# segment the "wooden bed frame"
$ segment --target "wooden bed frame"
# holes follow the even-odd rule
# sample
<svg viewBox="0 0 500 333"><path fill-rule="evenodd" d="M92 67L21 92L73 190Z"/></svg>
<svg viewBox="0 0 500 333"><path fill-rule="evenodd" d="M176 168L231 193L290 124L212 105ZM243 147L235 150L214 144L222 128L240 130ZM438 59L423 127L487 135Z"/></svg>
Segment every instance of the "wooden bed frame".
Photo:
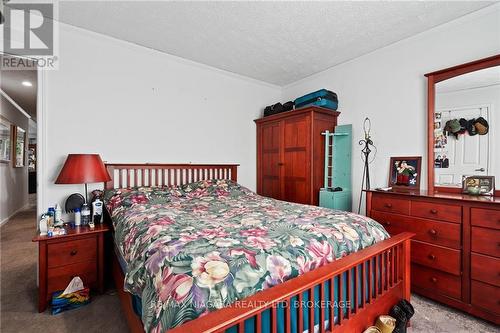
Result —
<svg viewBox="0 0 500 333"><path fill-rule="evenodd" d="M255 331L260 333L264 310L270 313L270 332L277 332L277 307L284 308L285 332L291 332L289 310L292 298L298 300L300 305L297 309L297 326L300 332L304 331L303 313L307 311L309 320L314 325L315 311L319 313L320 323L325 323L325 314L329 312L329 318L334 317L336 305L332 302L325 302L326 306L321 308L307 307L307 302L303 302L303 292L314 292L315 287L320 286L320 301L326 301L325 293L330 293L329 300L345 298L350 306L337 308L339 315L333 326L329 323L327 328L319 324L319 332L342 332L357 333L374 324L377 317L382 314L387 314L400 299L410 299L410 243L411 233L402 233L326 265L244 299L244 304L234 304L183 324L167 332L172 333L224 332L230 328L235 327L238 333L245 333L245 320L254 319ZM237 164L106 164L112 180L105 184L105 189L129 187L138 185L147 186L180 185L194 181L217 178L237 180ZM145 332L141 321L132 308L132 295L123 290L124 275L113 250L112 274L131 333ZM342 296L343 284L342 276L346 276L346 290L353 290ZM362 283L357 279L352 279L352 275L357 276L361 275ZM335 288L325 288L326 283Z"/></svg>

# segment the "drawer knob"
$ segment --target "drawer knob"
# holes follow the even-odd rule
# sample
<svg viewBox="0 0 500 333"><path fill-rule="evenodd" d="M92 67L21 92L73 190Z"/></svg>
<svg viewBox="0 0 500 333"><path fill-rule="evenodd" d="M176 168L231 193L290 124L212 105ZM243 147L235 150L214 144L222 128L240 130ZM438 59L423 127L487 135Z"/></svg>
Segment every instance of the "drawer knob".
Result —
<svg viewBox="0 0 500 333"><path fill-rule="evenodd" d="M428 258L431 260L435 260L436 259L435 255L431 254L429 254Z"/></svg>
<svg viewBox="0 0 500 333"><path fill-rule="evenodd" d="M390 203L386 203L385 206L387 208L392 208L392 204Z"/></svg>
<svg viewBox="0 0 500 333"><path fill-rule="evenodd" d="M73 256L77 254L77 250L72 250L70 253L71 256Z"/></svg>
<svg viewBox="0 0 500 333"><path fill-rule="evenodd" d="M435 229L431 229L430 228L429 233L434 236L437 235L437 231Z"/></svg>
<svg viewBox="0 0 500 333"><path fill-rule="evenodd" d="M436 214L439 212L435 209L431 209L430 212L432 214Z"/></svg>
<svg viewBox="0 0 500 333"><path fill-rule="evenodd" d="M437 278L436 277L432 277L431 280L431 282L436 283L437 282Z"/></svg>
<svg viewBox="0 0 500 333"><path fill-rule="evenodd" d="M277 164L278 166L282 166L285 164L282 162L278 162Z"/></svg>
<svg viewBox="0 0 500 333"><path fill-rule="evenodd" d="M390 220L389 222L388 220L386 223L387 226L390 226L391 224Z"/></svg>

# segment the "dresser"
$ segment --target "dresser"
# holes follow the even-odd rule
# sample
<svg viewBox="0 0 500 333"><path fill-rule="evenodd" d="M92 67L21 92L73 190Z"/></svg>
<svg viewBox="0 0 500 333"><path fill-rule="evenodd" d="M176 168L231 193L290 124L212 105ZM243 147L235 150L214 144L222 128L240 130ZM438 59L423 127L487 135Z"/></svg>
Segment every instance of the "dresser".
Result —
<svg viewBox="0 0 500 333"><path fill-rule="evenodd" d="M67 228L67 235L49 237L47 236L37 236L32 240L39 243L38 253L39 255L38 268L39 299L38 308L39 312L45 311L52 297L52 292L64 290L73 277L79 276L82 280L85 287L89 287L99 291L101 294L104 290L104 235L111 229L105 224L97 224L94 229L84 226L72 228Z"/></svg>
<svg viewBox="0 0 500 333"><path fill-rule="evenodd" d="M407 192L395 192L367 191L367 215L382 224L391 235L407 231L415 233L411 245L411 287L414 292L500 325L500 198L480 197L449 193L429 193L425 191Z"/></svg>
<svg viewBox="0 0 500 333"><path fill-rule="evenodd" d="M331 133L337 124L337 117L341 113L319 107L308 107L255 120L257 127L257 192L264 196L286 201L314 205L318 205L320 189L323 185L325 149L324 144L325 139L321 133L328 129Z"/></svg>

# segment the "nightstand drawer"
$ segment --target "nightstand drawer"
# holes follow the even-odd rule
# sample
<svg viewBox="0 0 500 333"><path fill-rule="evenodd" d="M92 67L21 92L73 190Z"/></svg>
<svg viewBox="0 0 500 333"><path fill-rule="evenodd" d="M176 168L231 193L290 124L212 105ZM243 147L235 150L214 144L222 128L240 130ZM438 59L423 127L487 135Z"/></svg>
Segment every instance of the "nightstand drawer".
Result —
<svg viewBox="0 0 500 333"><path fill-rule="evenodd" d="M97 280L97 261L88 261L86 262L78 263L49 269L47 277L48 281L47 292L49 294L55 291L64 290L67 286L73 277L78 276L82 279L85 287L90 286L95 284Z"/></svg>
<svg viewBox="0 0 500 333"><path fill-rule="evenodd" d="M413 216L433 219L456 223L461 223L462 217L462 208L461 206L438 203L439 202L432 202L412 201L411 206L411 215Z"/></svg>
<svg viewBox="0 0 500 333"><path fill-rule="evenodd" d="M400 199L384 196L380 196L374 195L372 202L372 209L383 212L397 213L400 214L409 215L410 209L410 201L405 199Z"/></svg>
<svg viewBox="0 0 500 333"><path fill-rule="evenodd" d="M80 262L88 261L92 260L95 261L97 257L97 243L96 236L82 239L56 243L48 244L48 266L49 268L62 266Z"/></svg>

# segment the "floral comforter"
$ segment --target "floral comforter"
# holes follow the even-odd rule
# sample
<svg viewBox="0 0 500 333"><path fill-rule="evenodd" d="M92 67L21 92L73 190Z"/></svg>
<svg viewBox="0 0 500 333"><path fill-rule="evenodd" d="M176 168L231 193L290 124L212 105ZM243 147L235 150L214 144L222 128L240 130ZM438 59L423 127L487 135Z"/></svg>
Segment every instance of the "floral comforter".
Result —
<svg viewBox="0 0 500 333"><path fill-rule="evenodd" d="M311 206L289 203L260 196L232 181L214 180L194 183L179 187L122 189L107 191L105 195L105 203L111 215L115 231L115 241L127 265L124 289L142 298L142 321L147 332L161 332L260 291L271 287L389 237L382 226L369 218L355 214Z"/></svg>

